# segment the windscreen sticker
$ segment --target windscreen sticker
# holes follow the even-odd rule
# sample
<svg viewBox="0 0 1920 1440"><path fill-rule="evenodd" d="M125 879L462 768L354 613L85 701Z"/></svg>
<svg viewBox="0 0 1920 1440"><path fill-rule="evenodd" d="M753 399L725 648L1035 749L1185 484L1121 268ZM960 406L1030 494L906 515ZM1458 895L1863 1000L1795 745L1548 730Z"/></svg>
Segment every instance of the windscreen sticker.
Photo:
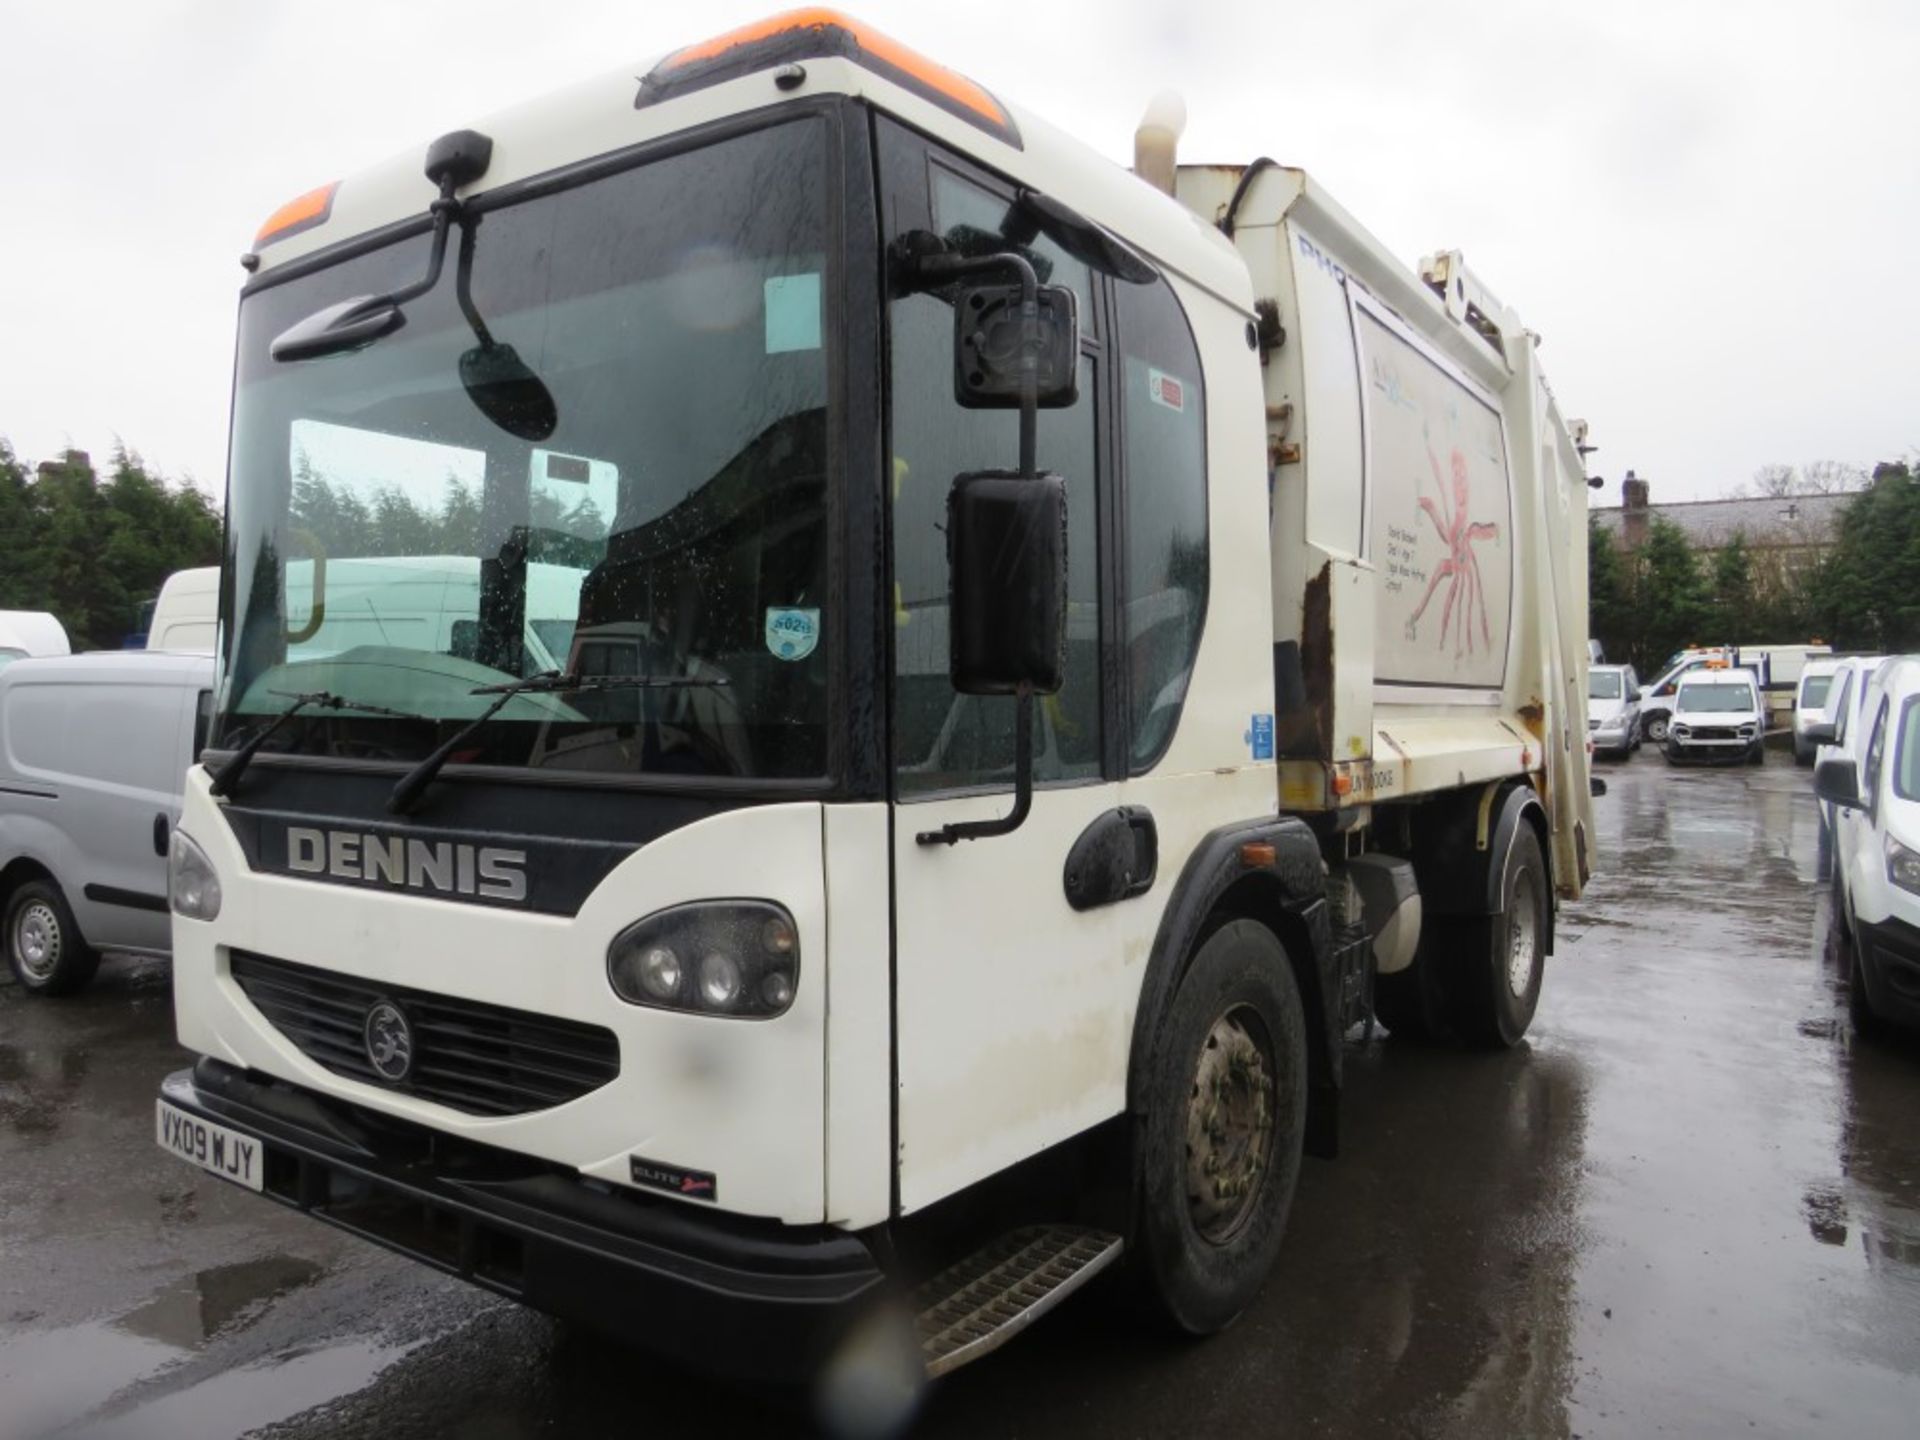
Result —
<svg viewBox="0 0 1920 1440"><path fill-rule="evenodd" d="M1150 397L1155 402L1177 412L1184 412L1184 382L1157 369L1149 368L1148 375Z"/></svg>
<svg viewBox="0 0 1920 1440"><path fill-rule="evenodd" d="M800 661L813 653L818 643L820 628L820 609L769 607L765 615L765 640L768 650L775 658L786 661Z"/></svg>
<svg viewBox="0 0 1920 1440"><path fill-rule="evenodd" d="M769 277L764 281L765 349L768 355L820 349L822 342L822 302L821 277L817 272Z"/></svg>

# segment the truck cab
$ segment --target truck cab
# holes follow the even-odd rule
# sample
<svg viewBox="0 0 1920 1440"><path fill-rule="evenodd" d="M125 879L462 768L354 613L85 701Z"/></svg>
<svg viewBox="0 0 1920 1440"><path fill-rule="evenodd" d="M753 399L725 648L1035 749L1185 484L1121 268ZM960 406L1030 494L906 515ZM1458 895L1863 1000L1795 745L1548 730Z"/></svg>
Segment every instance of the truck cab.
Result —
<svg viewBox="0 0 1920 1440"><path fill-rule="evenodd" d="M1593 865L1585 738L1584 474L1525 330L1454 262L1411 276L1296 172L1250 173L1236 239L1199 166L1155 189L956 73L843 16L807 10L689 47L297 198L262 229L242 294L216 714L172 852L178 1034L201 1059L162 1088L156 1139L230 1179L500 1291L706 1366L809 1373L880 1315L915 1314L914 1372L935 1375L986 1352L1109 1264L1131 1264L1166 1321L1194 1334L1229 1323L1272 1267L1303 1155L1337 1150L1343 1035L1382 1000L1399 1028L1511 1046L1533 1018L1558 895L1577 895ZM415 627L344 577L379 562L436 577L435 624ZM1291 272L1300 219L1355 278ZM1405 403L1360 427L1359 355Z"/></svg>

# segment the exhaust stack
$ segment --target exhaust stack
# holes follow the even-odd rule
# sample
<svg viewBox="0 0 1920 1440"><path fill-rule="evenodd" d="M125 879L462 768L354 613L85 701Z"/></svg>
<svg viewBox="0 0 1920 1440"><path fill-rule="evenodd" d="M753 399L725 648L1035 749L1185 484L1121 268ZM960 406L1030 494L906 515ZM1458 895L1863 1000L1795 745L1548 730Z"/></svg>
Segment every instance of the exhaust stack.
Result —
<svg viewBox="0 0 1920 1440"><path fill-rule="evenodd" d="M1135 134L1134 173L1169 196L1174 195L1178 142L1185 126L1187 115L1184 100L1177 91L1166 89L1156 94L1148 104Z"/></svg>

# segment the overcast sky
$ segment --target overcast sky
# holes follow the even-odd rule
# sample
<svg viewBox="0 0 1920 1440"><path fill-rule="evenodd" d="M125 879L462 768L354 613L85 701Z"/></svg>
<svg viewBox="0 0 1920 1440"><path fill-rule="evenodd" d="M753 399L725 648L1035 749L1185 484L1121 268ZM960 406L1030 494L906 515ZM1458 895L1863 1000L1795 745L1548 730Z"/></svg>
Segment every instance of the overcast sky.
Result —
<svg viewBox="0 0 1920 1440"><path fill-rule="evenodd" d="M1608 505L1627 467L1653 479L1655 498L1706 498L1747 480L1761 464L1892 459L1920 450L1920 284L1920 116L1914 102L1920 7L1911 0L1464 0L1219 3L867 0L853 12L1127 163L1137 116L1156 88L1175 86L1189 102L1182 159L1240 163L1262 153L1307 169L1409 266L1433 249L1459 247L1482 279L1544 337L1543 361L1567 413L1590 420ZM645 59L782 7L725 0L678 7L623 0L64 0L59 4L0 3L0 432L30 461L75 445L103 458L118 438L168 475L223 489L238 257L265 216L292 195L581 76Z"/></svg>

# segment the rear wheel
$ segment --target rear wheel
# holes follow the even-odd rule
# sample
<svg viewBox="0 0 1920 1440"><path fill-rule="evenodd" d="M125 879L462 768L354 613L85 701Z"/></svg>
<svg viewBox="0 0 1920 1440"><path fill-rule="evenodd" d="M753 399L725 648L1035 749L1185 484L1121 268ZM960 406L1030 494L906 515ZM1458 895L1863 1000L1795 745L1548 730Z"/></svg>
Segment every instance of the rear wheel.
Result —
<svg viewBox="0 0 1920 1440"><path fill-rule="evenodd" d="M4 934L8 962L20 984L29 991L54 997L83 989L92 979L98 966L99 954L86 943L58 887L47 881L34 880L15 888L5 907Z"/></svg>
<svg viewBox="0 0 1920 1440"><path fill-rule="evenodd" d="M1533 828L1522 820L1508 852L1499 913L1471 919L1459 927L1460 944L1453 957L1455 973L1447 987L1455 1030L1468 1042L1490 1048L1512 1047L1524 1036L1535 1013L1543 981L1545 952L1549 927L1549 890L1545 861Z"/></svg>
<svg viewBox="0 0 1920 1440"><path fill-rule="evenodd" d="M1202 944L1174 998L1153 1064L1148 1110L1136 1160L1139 1247L1131 1262L1151 1309L1174 1329L1199 1336L1224 1328L1251 1302L1277 1255L1299 1172L1305 1124L1307 1082L1305 1018L1286 952L1271 931L1255 921L1235 920L1221 927Z"/></svg>

